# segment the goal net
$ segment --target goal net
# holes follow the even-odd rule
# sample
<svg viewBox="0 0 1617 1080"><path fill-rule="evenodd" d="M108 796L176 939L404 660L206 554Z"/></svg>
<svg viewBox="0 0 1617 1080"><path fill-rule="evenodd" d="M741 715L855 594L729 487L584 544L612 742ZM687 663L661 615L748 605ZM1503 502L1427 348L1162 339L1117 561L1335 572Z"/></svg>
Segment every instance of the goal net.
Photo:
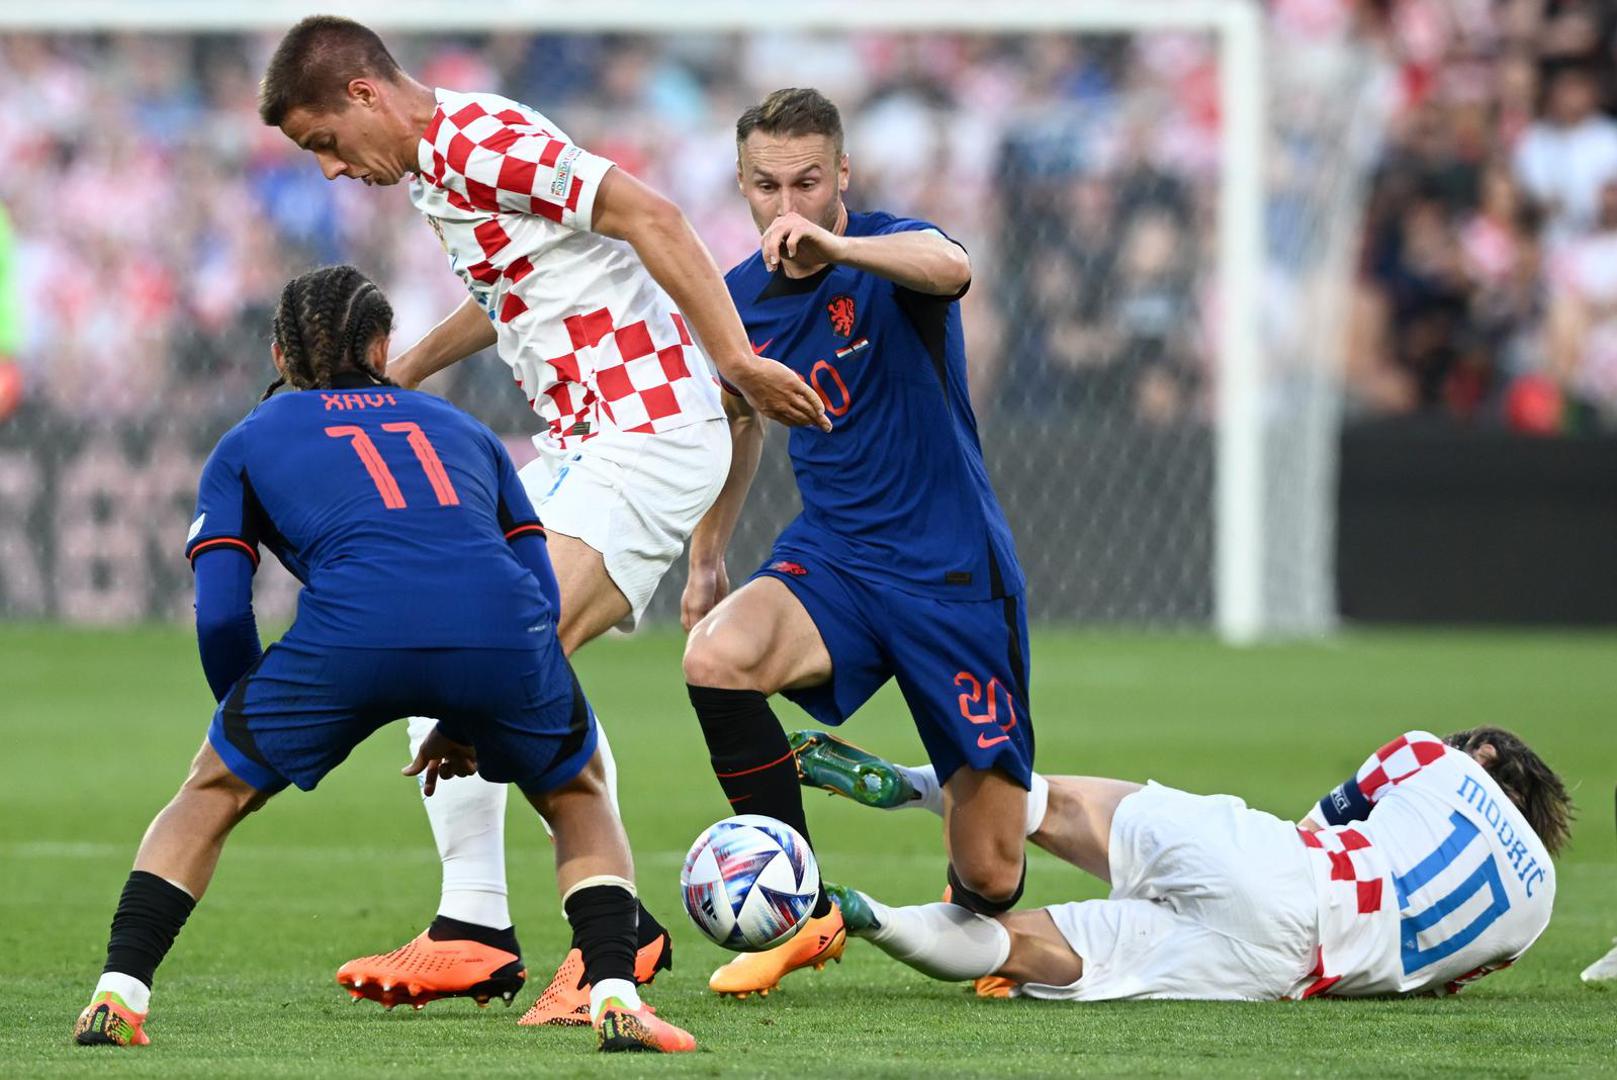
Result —
<svg viewBox="0 0 1617 1080"><path fill-rule="evenodd" d="M511 25L510 5L491 14L404 0L394 5L348 5L382 29L406 67L431 84L500 91L542 109L582 142L676 199L724 266L747 256L757 239L734 183L733 123L743 108L779 85L816 85L842 106L852 170L849 204L930 219L968 247L976 276L963 305L974 402L987 458L1029 578L1029 613L1040 622L1218 628L1230 639L1327 632L1333 623L1333 509L1343 311L1385 83L1380 63L1329 3L1278 6L1268 20L1242 1L1072 4L840 4L794 16L741 5L600 3L566 14L567 26ZM309 159L256 121L253 86L276 36L300 5L172 2L168 5L74 4L0 18L0 204L10 221L0 334L0 540L0 616L103 622L188 616L191 581L180 554L200 466L215 439L251 406L268 377L269 311L285 278L318 262L352 261L384 284L399 318L395 344L405 345L460 301L459 285L402 192L325 183ZM498 360L482 355L427 383L497 428L520 457L537 426ZM751 572L798 503L777 430L730 553L732 580ZM260 573L259 610L269 619L289 617L296 586L277 568ZM653 618L677 619L680 569L655 599Z"/></svg>

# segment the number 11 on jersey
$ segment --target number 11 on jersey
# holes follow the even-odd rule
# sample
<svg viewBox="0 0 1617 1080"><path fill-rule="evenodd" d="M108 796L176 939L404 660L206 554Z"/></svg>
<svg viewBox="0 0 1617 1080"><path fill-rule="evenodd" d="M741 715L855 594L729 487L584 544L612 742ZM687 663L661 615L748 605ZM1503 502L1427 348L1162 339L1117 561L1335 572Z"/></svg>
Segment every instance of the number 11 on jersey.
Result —
<svg viewBox="0 0 1617 1080"><path fill-rule="evenodd" d="M404 509L407 504L392 472L384 460L369 433L357 425L333 425L323 429L330 438L347 438L373 481L387 509ZM383 431L406 434L408 442L430 483L440 506L459 506L458 495L435 449L419 424L412 422L390 422L382 425Z"/></svg>

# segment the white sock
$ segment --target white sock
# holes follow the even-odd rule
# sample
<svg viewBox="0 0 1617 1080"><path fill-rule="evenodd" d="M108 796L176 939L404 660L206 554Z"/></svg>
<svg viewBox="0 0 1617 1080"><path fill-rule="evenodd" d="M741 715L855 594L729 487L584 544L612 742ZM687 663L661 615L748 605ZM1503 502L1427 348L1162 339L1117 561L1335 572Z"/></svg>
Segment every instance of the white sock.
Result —
<svg viewBox="0 0 1617 1080"><path fill-rule="evenodd" d="M875 929L856 932L892 957L934 978L950 981L973 979L996 972L1005 963L1011 948L1010 934L996 920L948 903L889 908L866 896L866 900L880 925Z"/></svg>
<svg viewBox="0 0 1617 1080"><path fill-rule="evenodd" d="M634 983L630 980L618 979L603 979L591 986L590 1009L592 1023L598 1019L605 1003L610 998L616 998L629 1008L638 1009L642 1003Z"/></svg>
<svg viewBox="0 0 1617 1080"><path fill-rule="evenodd" d="M1040 774L1033 773L1027 804L1027 814L1024 835L1031 836L1040 829L1047 812L1050 788L1048 780Z"/></svg>
<svg viewBox="0 0 1617 1080"><path fill-rule="evenodd" d="M937 780L934 767L929 764L915 767L900 765L895 766L909 779L917 797L904 804L889 809L925 809L941 817L944 811L942 789ZM1026 829L1025 834L1030 836L1040 828L1048 807L1049 787L1047 779L1040 774L1034 773L1028 799Z"/></svg>
<svg viewBox="0 0 1617 1080"><path fill-rule="evenodd" d="M102 973L91 998L107 991L117 994L124 1004L134 1011L143 1014L149 1012L150 987L132 976L114 972Z"/></svg>
<svg viewBox="0 0 1617 1080"><path fill-rule="evenodd" d="M440 781L434 795L423 799L441 859L443 875L439 915L496 929L512 926L508 905L503 836L508 787L473 776ZM413 717L408 722L411 757L437 723L431 718Z"/></svg>
<svg viewBox="0 0 1617 1080"><path fill-rule="evenodd" d="M894 766L907 777L917 797L892 809L925 809L941 817L943 813L943 798L941 786L938 782L934 768L930 764L914 767L899 765Z"/></svg>
<svg viewBox="0 0 1617 1080"><path fill-rule="evenodd" d="M618 794L618 774L614 757L606 733L597 716L596 720L598 744L598 750L602 759L609 798L614 811L621 818Z"/></svg>

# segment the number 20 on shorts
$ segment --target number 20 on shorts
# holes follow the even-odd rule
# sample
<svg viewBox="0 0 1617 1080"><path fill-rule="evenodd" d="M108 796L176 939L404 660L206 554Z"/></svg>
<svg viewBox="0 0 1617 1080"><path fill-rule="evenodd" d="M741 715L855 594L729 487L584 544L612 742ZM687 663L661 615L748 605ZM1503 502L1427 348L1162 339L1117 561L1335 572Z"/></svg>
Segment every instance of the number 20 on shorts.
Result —
<svg viewBox="0 0 1617 1080"><path fill-rule="evenodd" d="M992 726L999 728L999 734L990 736L987 732L979 733L977 741L979 748L985 749L1009 740L1009 733L1017 724L1014 701L1011 695L995 677L989 679L986 689L977 677L967 671L959 671L954 679L954 686L964 689L958 696L960 712L963 718L973 725ZM998 699L1003 699L1008 717L1004 722L1000 721ZM986 712L978 712L975 708L985 704Z"/></svg>

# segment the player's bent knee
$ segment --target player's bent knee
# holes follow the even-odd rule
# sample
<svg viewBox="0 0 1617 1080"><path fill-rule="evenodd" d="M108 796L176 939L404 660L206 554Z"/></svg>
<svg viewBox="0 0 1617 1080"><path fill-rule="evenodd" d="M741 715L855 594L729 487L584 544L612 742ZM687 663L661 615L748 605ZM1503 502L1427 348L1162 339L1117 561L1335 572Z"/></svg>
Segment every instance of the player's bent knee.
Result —
<svg viewBox="0 0 1617 1080"><path fill-rule="evenodd" d="M760 683L764 653L757 643L732 630L715 629L705 634L700 624L688 640L683 661L684 678L688 685L726 689L766 689Z"/></svg>
<svg viewBox="0 0 1617 1080"><path fill-rule="evenodd" d="M947 873L953 902L979 914L996 915L1008 911L1020 900L1025 886L1025 858L1018 857L1014 862L1000 859L989 859L951 863Z"/></svg>

